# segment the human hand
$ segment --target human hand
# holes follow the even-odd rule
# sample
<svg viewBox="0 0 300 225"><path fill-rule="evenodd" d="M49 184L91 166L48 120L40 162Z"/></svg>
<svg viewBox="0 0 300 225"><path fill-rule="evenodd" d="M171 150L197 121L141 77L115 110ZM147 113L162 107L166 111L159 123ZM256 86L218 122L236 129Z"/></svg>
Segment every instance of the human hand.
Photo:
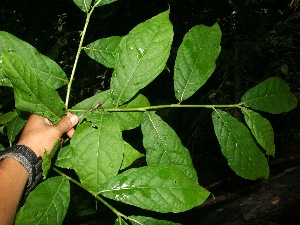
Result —
<svg viewBox="0 0 300 225"><path fill-rule="evenodd" d="M72 136L75 131L73 127L78 123L79 117L73 114L68 113L66 117L59 121L56 125L52 125L50 121L44 117L33 114L30 116L25 126L17 145L24 145L28 147L34 151L38 157L41 156L43 157L45 149L49 152L52 148L55 142L65 133L70 137Z"/></svg>

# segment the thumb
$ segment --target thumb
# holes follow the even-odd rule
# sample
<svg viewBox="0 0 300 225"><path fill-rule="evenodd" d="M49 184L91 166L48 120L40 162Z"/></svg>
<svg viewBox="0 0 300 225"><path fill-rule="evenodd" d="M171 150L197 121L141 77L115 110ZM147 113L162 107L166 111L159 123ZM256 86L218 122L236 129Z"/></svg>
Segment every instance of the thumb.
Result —
<svg viewBox="0 0 300 225"><path fill-rule="evenodd" d="M60 136L65 133L66 133L72 129L78 122L79 121L79 117L76 115L75 115L68 113L66 117L61 120L54 126L60 134Z"/></svg>

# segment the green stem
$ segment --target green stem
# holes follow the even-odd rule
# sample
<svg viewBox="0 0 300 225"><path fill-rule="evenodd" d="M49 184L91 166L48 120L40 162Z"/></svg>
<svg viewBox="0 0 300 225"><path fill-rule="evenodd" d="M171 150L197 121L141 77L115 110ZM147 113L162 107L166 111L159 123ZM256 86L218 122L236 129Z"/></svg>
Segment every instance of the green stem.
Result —
<svg viewBox="0 0 300 225"><path fill-rule="evenodd" d="M167 105L149 106L133 108L104 108L105 111L110 112L119 112L138 111L143 111L160 109L169 108L212 108L210 109L219 108L228 108L241 107L241 105L239 104L220 105L189 105L173 104L169 104L171 105Z"/></svg>
<svg viewBox="0 0 300 225"><path fill-rule="evenodd" d="M104 111L109 112L144 112L148 110L152 110L168 108L212 108L210 109L219 108L236 108L234 107L243 108L242 103L238 103L240 104L219 105L191 105L171 104L167 105L149 106L142 107L126 108L103 108ZM76 110L74 109L69 111L74 112L84 112L96 110L93 105L93 107L91 109L87 110Z"/></svg>
<svg viewBox="0 0 300 225"><path fill-rule="evenodd" d="M67 88L66 98L65 103L65 107L67 111L68 107L70 96L71 89L74 78L75 73L79 58L82 48L83 41L85 36L90 19L91 16L94 10L96 5L95 5L91 8L90 12L87 13L87 15L85 23L84 28L81 34L81 37L79 45L76 56L72 70L69 82Z"/></svg>
<svg viewBox="0 0 300 225"><path fill-rule="evenodd" d="M67 175L57 168L55 167L53 167L53 170L70 181L77 185L91 194L98 200L104 204L106 206L119 217L124 217L122 218L128 219L128 217L120 212L112 206L102 198L96 193L88 189L79 182Z"/></svg>
<svg viewBox="0 0 300 225"><path fill-rule="evenodd" d="M53 170L59 174L75 184L86 190L90 193L92 194L94 193L92 193L88 190L80 183L67 175L61 171L57 168L56 167L52 167Z"/></svg>

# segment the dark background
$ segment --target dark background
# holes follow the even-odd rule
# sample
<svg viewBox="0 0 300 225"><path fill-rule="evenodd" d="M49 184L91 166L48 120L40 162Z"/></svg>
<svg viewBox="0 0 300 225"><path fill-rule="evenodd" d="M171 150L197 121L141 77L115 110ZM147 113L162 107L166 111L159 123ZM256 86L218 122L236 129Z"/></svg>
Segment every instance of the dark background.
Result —
<svg viewBox="0 0 300 225"><path fill-rule="evenodd" d="M238 103L242 95L250 88L271 76L277 76L285 80L299 100L300 94L300 23L299 1L261 0L209 0L205 1L193 0L178 1L174 0L120 0L112 4L97 8L94 12L85 38L84 45L101 38L115 35L120 36L125 35L138 24L170 8L170 19L174 27L175 36L168 64L171 73L165 71L152 83L141 91L149 100L152 105L177 103L174 95L172 78L174 62L177 50L186 32L195 25L202 24L210 26L217 22L222 29L222 51L217 62L217 68L209 80L194 96L187 100L184 104L225 104ZM60 64L68 76L70 75L86 15L70 0L47 0L33 1L2 0L0 6L0 30L6 31L33 45L42 53L47 55ZM185 146L189 149L198 173L200 184L206 186L229 177L231 181L212 191L215 195L233 192L256 184L236 177L229 168L225 159L221 154L212 126L210 110L200 109L164 109L157 112L177 133ZM299 164L300 148L300 117L299 107L288 113L275 115L261 113L273 124L276 147L276 158L270 158L271 176L283 170ZM71 106L101 90L108 89L112 71L94 62L82 52L75 76L71 99ZM79 205L86 209L96 208L94 200L74 187L75 196L72 200L65 224L89 223L104 224L113 224L114 215L98 203L97 214L78 217L80 210ZM144 211L113 202L120 211L130 214L140 214L153 216L157 218L168 219L185 224L192 224L202 216L214 208L210 207L192 210L181 214L159 214ZM11 89L0 87L2 113L14 107L13 95ZM123 136L138 149L143 151L139 130L130 131ZM228 110L231 114L242 120L239 110ZM277 166L272 166L280 159L287 160ZM63 97L66 89L60 89Z"/></svg>

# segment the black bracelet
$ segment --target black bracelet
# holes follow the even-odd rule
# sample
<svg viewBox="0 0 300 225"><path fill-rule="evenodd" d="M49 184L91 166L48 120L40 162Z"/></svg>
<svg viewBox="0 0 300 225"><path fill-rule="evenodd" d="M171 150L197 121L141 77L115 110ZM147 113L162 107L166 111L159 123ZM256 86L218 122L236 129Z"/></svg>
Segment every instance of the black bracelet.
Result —
<svg viewBox="0 0 300 225"><path fill-rule="evenodd" d="M0 160L4 159L5 158L9 158L13 159L17 161L24 167L28 174L28 180L25 191L25 196L27 196L35 187L41 179L42 175L42 157L37 157L35 153L29 148L27 146L21 145L15 145L13 146L8 148L2 151L0 151Z"/></svg>

